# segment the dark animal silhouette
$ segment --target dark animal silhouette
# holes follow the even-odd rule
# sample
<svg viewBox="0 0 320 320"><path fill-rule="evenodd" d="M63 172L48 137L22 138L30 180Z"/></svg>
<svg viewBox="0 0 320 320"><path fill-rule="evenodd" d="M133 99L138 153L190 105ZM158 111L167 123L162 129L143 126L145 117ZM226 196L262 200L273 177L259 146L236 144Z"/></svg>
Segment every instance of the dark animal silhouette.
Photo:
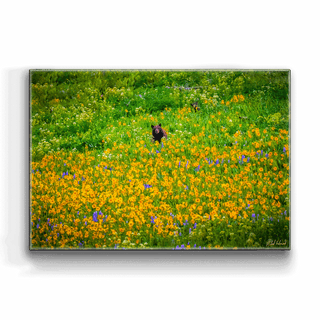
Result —
<svg viewBox="0 0 320 320"><path fill-rule="evenodd" d="M153 138L153 142L158 141L160 145L160 143L162 138L165 137L167 140L167 134L163 128L162 129L161 124L155 126L151 125Z"/></svg>
<svg viewBox="0 0 320 320"><path fill-rule="evenodd" d="M195 112L200 111L200 107L198 106L198 102L196 102L190 105L194 108Z"/></svg>

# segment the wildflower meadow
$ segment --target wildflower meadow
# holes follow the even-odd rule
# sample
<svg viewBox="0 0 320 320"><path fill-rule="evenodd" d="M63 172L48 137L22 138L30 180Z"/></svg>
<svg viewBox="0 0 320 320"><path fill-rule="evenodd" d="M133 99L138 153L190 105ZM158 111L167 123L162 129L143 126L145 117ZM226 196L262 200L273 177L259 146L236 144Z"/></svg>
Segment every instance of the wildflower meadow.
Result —
<svg viewBox="0 0 320 320"><path fill-rule="evenodd" d="M150 249L185 250L290 249L290 134L289 70L238 71L191 70L175 71L148 71L96 70L84 71L30 70L30 249L74 249L143 250ZM152 139L152 126L160 125L168 136L159 142Z"/></svg>

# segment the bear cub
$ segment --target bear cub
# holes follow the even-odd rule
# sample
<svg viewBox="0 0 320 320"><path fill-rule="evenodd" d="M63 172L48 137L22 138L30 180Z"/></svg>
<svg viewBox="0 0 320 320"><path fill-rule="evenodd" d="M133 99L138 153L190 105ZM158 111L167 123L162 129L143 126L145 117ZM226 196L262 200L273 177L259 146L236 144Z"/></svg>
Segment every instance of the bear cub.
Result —
<svg viewBox="0 0 320 320"><path fill-rule="evenodd" d="M152 130L152 134L153 138L152 137L153 142L158 141L160 145L160 143L162 138L165 137L167 140L167 134L163 128L162 129L161 124L155 126L151 125Z"/></svg>
<svg viewBox="0 0 320 320"><path fill-rule="evenodd" d="M198 106L198 102L196 102L190 105L193 107L193 108L195 112L200 111L200 107Z"/></svg>

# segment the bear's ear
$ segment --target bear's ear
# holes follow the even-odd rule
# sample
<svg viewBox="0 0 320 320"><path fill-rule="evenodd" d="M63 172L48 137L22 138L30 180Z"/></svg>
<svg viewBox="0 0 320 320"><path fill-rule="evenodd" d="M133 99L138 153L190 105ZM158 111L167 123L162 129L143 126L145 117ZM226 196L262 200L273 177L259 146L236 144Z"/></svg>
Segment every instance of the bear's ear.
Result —
<svg viewBox="0 0 320 320"><path fill-rule="evenodd" d="M158 125L161 127L161 124Z"/></svg>
<svg viewBox="0 0 320 320"><path fill-rule="evenodd" d="M151 125L151 129L152 128L155 126Z"/></svg>

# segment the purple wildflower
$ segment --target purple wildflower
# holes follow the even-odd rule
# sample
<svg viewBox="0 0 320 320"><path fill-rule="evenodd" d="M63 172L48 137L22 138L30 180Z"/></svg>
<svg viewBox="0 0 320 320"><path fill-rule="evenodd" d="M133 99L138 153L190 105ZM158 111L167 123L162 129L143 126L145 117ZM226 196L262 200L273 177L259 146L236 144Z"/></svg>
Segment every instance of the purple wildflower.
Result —
<svg viewBox="0 0 320 320"><path fill-rule="evenodd" d="M97 214L98 216L97 212L94 212L93 215L93 221L98 222L98 221Z"/></svg>

